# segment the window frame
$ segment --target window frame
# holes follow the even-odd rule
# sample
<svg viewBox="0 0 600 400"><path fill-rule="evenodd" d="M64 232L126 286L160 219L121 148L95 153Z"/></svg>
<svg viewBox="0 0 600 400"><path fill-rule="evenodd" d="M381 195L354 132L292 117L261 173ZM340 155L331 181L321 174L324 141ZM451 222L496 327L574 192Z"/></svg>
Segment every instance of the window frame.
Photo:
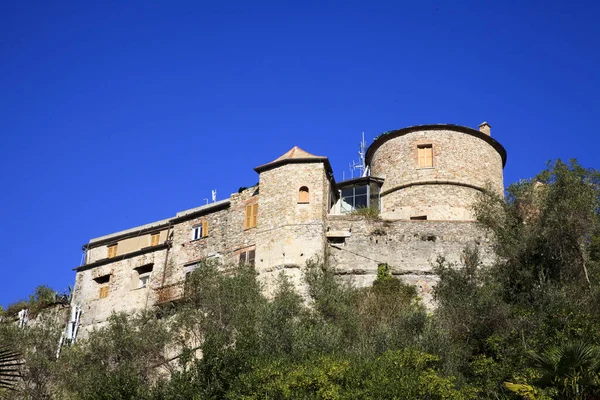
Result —
<svg viewBox="0 0 600 400"><path fill-rule="evenodd" d="M209 225L207 220L203 220L198 224L197 224L192 227L191 236L191 241L194 241L202 239L208 237L209 230L208 225Z"/></svg>
<svg viewBox="0 0 600 400"><path fill-rule="evenodd" d="M431 169L435 168L434 157L434 147L433 143L423 143L421 144L417 144L417 169ZM430 156L428 161L428 156Z"/></svg>
<svg viewBox="0 0 600 400"><path fill-rule="evenodd" d="M248 266L255 267L256 255L256 249L251 249L249 250L243 251L239 253L238 264L239 267Z"/></svg>
<svg viewBox="0 0 600 400"><path fill-rule="evenodd" d="M340 201L339 212L342 214L349 214L356 210L360 208L364 208L375 207L379 210L381 209L380 198L380 191L372 189L372 183L365 184L359 184L351 185L347 187L339 189L339 197ZM357 207L356 202L356 197L363 197L364 195L366 198L366 205ZM352 195L348 196L344 196L342 192L350 188L353 190ZM356 194L356 188L366 188L365 193ZM348 198L352 198L352 204L346 203L343 200ZM345 209L343 204L349 204L351 209Z"/></svg>
<svg viewBox="0 0 600 400"><path fill-rule="evenodd" d="M133 287L134 290L147 288L149 287L153 271L153 264L149 264L134 268L134 271L136 274Z"/></svg>

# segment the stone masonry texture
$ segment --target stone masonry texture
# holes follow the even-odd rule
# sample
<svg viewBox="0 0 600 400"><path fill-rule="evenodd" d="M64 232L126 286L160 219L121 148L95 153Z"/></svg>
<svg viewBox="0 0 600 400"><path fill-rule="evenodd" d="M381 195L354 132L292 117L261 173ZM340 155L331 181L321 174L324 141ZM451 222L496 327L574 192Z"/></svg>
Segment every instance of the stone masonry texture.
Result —
<svg viewBox="0 0 600 400"><path fill-rule="evenodd" d="M493 261L492 238L474 220L472 206L485 188L503 194L503 160L497 149L476 134L468 134L449 124L432 129L413 129L405 134L379 138L370 158L370 175L382 179L380 218L338 214L332 205L339 201L339 191L326 158L308 155L303 159L283 160L260 167L259 185L243 189L224 200L178 213L172 218L93 239L86 246L86 262L77 268L73 302L83 307L81 334L102 325L113 312L129 312L175 301L182 296L185 276L200 260L215 259L226 265L236 264L254 251L254 268L268 296L272 294L279 274L286 274L302 294L307 293L303 278L304 267L309 259L319 259L330 264L341 279L351 279L357 287L370 285L376 277L378 264L387 263L395 277L416 285L425 303L432 305L431 291L437 280L432 268L438 256L459 265L465 246L478 247L484 263ZM419 145L431 145L433 149L433 168L418 168L417 149ZM247 205L258 206L257 226L248 228L245 223ZM208 235L195 239L191 233L198 226L208 227ZM300 188L308 188L308 202L299 200ZM117 244L116 257L108 258L108 246ZM140 272L150 276L146 287L140 284ZM427 216L427 220L409 220L419 216ZM153 235L159 237L158 243L152 241Z"/></svg>

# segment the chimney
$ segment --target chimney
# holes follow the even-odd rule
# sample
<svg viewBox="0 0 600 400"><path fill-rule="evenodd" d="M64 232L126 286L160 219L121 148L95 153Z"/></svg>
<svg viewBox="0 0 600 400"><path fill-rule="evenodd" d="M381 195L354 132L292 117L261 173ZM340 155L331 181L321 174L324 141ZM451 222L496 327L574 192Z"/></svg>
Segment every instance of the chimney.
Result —
<svg viewBox="0 0 600 400"><path fill-rule="evenodd" d="M490 130L491 132L491 126L486 122L482 122L479 126L479 131L489 136L491 136Z"/></svg>

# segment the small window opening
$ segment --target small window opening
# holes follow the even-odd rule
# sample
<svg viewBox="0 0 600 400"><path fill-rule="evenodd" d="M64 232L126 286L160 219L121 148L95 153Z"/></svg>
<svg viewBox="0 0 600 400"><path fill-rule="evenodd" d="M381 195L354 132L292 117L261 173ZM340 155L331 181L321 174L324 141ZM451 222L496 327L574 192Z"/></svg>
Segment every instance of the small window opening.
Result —
<svg viewBox="0 0 600 400"><path fill-rule="evenodd" d="M192 273L196 270L199 264L198 262L190 264L184 266L183 271L184 269L185 280L187 281Z"/></svg>
<svg viewBox="0 0 600 400"><path fill-rule="evenodd" d="M298 199L298 203L309 203L309 190L306 186L302 186L299 190Z"/></svg>
<svg viewBox="0 0 600 400"><path fill-rule="evenodd" d="M427 215L424 215L420 216L412 216L411 215L410 220L427 220Z"/></svg>
<svg viewBox="0 0 600 400"><path fill-rule="evenodd" d="M255 265L255 250L251 250L240 253L239 258L239 266L249 266L254 267Z"/></svg>
<svg viewBox="0 0 600 400"><path fill-rule="evenodd" d="M152 264L140 267L134 269L137 274L137 282L136 288L143 288L147 287L150 281L153 268Z"/></svg>
<svg viewBox="0 0 600 400"><path fill-rule="evenodd" d="M98 284L106 284L110 282L110 274L108 274L106 275L100 276L96 278L94 278L94 281Z"/></svg>
<svg viewBox="0 0 600 400"><path fill-rule="evenodd" d="M345 240L346 238L342 236L343 237L328 237L327 239L328 243L333 244L341 245L345 245Z"/></svg>

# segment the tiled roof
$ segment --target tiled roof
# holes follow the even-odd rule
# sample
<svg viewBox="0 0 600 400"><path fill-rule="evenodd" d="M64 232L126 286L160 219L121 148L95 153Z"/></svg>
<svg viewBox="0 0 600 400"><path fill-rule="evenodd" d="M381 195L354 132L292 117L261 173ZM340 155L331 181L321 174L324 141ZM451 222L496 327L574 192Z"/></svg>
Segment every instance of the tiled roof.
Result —
<svg viewBox="0 0 600 400"><path fill-rule="evenodd" d="M322 156L318 156L311 154L300 148L298 146L294 146L294 147L276 159L266 164L264 164L255 168L255 171L259 172L281 165L291 162L310 162L312 161L317 162L321 161L326 163L328 170L332 169L331 168L327 157Z"/></svg>

